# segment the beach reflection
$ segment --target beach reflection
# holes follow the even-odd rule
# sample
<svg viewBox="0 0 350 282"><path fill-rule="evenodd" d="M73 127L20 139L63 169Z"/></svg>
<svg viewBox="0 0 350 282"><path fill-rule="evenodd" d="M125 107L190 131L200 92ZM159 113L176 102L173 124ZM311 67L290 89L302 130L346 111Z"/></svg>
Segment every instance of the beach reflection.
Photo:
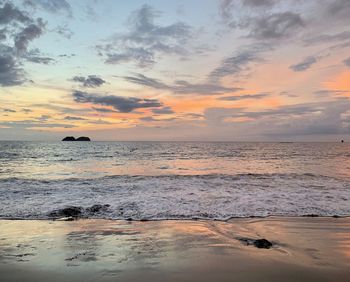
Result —
<svg viewBox="0 0 350 282"><path fill-rule="evenodd" d="M232 271L233 264L236 270L247 265L254 268L267 264L276 264L280 263L303 267L331 267L335 269L346 269L350 261L350 219L314 218L271 218L269 219L236 219L229 222L201 221L171 221L137 222L97 220L80 220L72 222L28 221L0 221L0 265L21 265L32 270L45 268L68 273L97 273L103 277L118 277L139 271L146 273L166 272L171 273L181 273L187 269L205 271L209 264L227 272ZM237 239L242 237L251 238L266 238L275 244L271 250L257 249L253 246L247 246Z"/></svg>

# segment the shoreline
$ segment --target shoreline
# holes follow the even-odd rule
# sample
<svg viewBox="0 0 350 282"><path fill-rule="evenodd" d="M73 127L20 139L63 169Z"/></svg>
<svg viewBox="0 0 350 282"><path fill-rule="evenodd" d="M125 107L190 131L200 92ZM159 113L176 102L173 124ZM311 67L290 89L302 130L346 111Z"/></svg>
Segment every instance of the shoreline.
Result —
<svg viewBox="0 0 350 282"><path fill-rule="evenodd" d="M228 222L236 220L243 220L266 219L300 219L309 218L332 219L350 219L350 215L325 215L309 214L304 215L277 215L257 216L237 217L233 216L226 219L210 218L201 217L185 218L158 218L160 219L152 218L144 218L140 219L130 218L119 218L97 217L87 217L81 216L75 217L71 216L67 217L59 217L55 218L51 217L43 218L16 218L0 217L0 222L3 221L47 221L52 222L59 221L65 221L94 220L123 222L157 222L180 221L186 222L191 221L195 222L199 221L210 222Z"/></svg>
<svg viewBox="0 0 350 282"><path fill-rule="evenodd" d="M73 221L43 220L0 220L0 282L15 281L147 281L232 281L233 277L239 281L346 281L350 275L350 217L274 217L264 218L236 218L225 221L203 220L172 220L138 221L91 219L80 219ZM265 239L272 243L272 247L268 249L258 248L246 240Z"/></svg>

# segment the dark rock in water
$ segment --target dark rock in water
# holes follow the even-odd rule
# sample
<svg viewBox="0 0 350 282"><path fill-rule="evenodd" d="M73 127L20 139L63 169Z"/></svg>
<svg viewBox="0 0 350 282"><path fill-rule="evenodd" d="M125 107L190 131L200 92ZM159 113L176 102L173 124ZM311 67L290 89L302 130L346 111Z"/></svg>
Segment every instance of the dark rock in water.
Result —
<svg viewBox="0 0 350 282"><path fill-rule="evenodd" d="M63 139L61 140L64 141L76 141L76 139L72 136L68 136Z"/></svg>
<svg viewBox="0 0 350 282"><path fill-rule="evenodd" d="M89 137L82 136L82 137L77 138L76 141L91 141Z"/></svg>
<svg viewBox="0 0 350 282"><path fill-rule="evenodd" d="M315 214L305 214L307 215L303 215L303 217L319 217L319 215Z"/></svg>
<svg viewBox="0 0 350 282"><path fill-rule="evenodd" d="M58 218L63 217L71 217L75 218L81 216L83 211L83 208L81 207L69 206L71 207L68 207L50 212L49 215L50 217L54 217Z"/></svg>
<svg viewBox="0 0 350 282"><path fill-rule="evenodd" d="M90 141L92 140L88 137L83 136L76 139L74 139L76 138L72 136L68 136L63 139L61 140L64 141Z"/></svg>
<svg viewBox="0 0 350 282"><path fill-rule="evenodd" d="M333 215L333 218L341 218L341 216L337 215Z"/></svg>
<svg viewBox="0 0 350 282"><path fill-rule="evenodd" d="M88 208L86 208L86 211L92 213L96 213L104 211L105 211L111 206L108 204L105 205L97 204L95 205L94 205Z"/></svg>
<svg viewBox="0 0 350 282"><path fill-rule="evenodd" d="M237 240L238 240L247 245L247 246L252 245L253 245L257 248L271 249L270 248L274 245L271 242L265 239L260 239L242 238L237 238Z"/></svg>

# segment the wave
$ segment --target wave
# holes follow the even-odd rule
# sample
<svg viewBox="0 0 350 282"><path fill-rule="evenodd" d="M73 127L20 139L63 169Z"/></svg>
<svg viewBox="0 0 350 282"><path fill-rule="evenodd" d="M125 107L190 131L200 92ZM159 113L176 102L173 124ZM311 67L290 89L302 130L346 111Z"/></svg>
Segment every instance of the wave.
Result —
<svg viewBox="0 0 350 282"><path fill-rule="evenodd" d="M65 215L59 212L68 207L74 207L80 211L79 217L91 218L147 220L174 219L207 219L224 220L234 217L298 216L308 215L331 216L345 216L350 215L350 181L324 176L306 173L300 174L241 174L233 175L219 174L197 175L164 175L156 176L134 175L118 175L87 179L81 178L58 179L54 180L46 179L34 179L12 178L0 179L0 218L46 219ZM95 207L104 207L99 209Z"/></svg>

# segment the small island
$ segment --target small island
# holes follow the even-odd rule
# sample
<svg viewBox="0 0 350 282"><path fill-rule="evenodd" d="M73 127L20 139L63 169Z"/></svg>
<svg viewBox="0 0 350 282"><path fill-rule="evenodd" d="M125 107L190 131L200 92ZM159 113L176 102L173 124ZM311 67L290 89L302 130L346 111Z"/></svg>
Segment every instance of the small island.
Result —
<svg viewBox="0 0 350 282"><path fill-rule="evenodd" d="M76 139L76 138L72 136L68 136L64 138L63 137L62 141L90 141L92 140L88 137L83 136Z"/></svg>

